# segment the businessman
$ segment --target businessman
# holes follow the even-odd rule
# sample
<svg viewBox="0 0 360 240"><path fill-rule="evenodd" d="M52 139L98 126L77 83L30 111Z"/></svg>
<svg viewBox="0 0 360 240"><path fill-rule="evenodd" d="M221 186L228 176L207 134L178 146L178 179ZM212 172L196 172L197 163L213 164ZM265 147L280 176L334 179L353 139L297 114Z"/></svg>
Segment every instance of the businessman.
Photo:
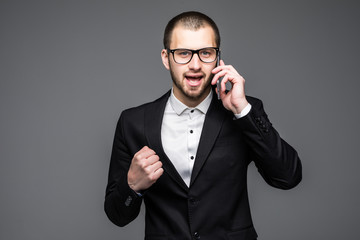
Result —
<svg viewBox="0 0 360 240"><path fill-rule="evenodd" d="M296 151L281 138L270 122L260 100L246 95L244 89L245 80L234 68L220 59L220 35L216 24L207 16L198 12L185 12L171 19L165 28L164 39L164 48L161 52L162 63L169 70L173 82L171 90L155 101L123 111L117 124L112 151L105 201L105 211L109 219L118 226L123 226L137 218L143 199L146 207L145 228L145 240L174 239L198 239L215 240L230 239L249 240L257 239L250 212L247 189L247 169L250 162L254 162L260 174L269 185L282 189L289 189L294 187L302 180L301 163ZM231 84L231 89L226 91L225 83Z"/></svg>

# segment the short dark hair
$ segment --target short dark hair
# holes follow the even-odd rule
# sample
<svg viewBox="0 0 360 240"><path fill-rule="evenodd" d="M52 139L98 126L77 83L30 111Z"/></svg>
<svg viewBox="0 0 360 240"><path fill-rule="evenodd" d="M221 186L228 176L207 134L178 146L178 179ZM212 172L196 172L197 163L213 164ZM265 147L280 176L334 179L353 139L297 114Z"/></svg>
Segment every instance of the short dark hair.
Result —
<svg viewBox="0 0 360 240"><path fill-rule="evenodd" d="M166 49L170 48L171 36L174 29L178 24L180 24L184 27L188 29L195 30L197 30L208 25L212 28L215 34L215 41L217 46L215 47L220 47L220 34L217 26L213 20L211 18L204 14L199 12L193 11L187 11L189 12L184 12L176 16L169 21L165 29L163 41L164 47Z"/></svg>

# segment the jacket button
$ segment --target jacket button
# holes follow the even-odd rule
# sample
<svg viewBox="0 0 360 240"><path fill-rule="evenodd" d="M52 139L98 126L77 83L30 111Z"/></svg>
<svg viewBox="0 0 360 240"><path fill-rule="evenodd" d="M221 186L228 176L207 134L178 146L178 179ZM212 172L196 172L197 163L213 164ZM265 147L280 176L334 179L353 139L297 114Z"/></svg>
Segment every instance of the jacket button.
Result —
<svg viewBox="0 0 360 240"><path fill-rule="evenodd" d="M189 201L192 205L196 204L196 199L194 198L189 198Z"/></svg>
<svg viewBox="0 0 360 240"><path fill-rule="evenodd" d="M196 239L200 239L200 234L197 232L194 233L194 238Z"/></svg>
<svg viewBox="0 0 360 240"><path fill-rule="evenodd" d="M130 196L129 195L125 202L125 206L129 207L132 201L132 197Z"/></svg>

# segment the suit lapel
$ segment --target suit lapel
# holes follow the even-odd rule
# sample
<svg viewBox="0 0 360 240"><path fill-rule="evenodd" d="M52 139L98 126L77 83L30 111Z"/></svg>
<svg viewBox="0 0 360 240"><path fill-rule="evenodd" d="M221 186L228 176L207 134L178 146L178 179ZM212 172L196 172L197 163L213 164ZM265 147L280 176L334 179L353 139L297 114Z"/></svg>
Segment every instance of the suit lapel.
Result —
<svg viewBox="0 0 360 240"><path fill-rule="evenodd" d="M167 172L169 176L183 188L187 191L188 187L183 180L170 160L164 152L161 140L161 129L164 112L166 105L168 99L170 95L170 91L164 95L160 98L151 104L146 109L144 119L145 117L145 134L149 147L154 150L159 157L163 165L163 169Z"/></svg>
<svg viewBox="0 0 360 240"><path fill-rule="evenodd" d="M192 185L198 175L208 156L216 140L226 115L226 113L220 101L217 99L216 94L213 94L213 98L210 106L207 112L205 119L199 144L193 169L190 183L190 187Z"/></svg>

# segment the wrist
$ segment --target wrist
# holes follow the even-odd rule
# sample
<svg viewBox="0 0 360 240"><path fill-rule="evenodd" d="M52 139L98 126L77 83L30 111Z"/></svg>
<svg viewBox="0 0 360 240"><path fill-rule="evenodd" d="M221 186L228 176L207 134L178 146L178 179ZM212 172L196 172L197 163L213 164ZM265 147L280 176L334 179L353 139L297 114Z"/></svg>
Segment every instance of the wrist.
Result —
<svg viewBox="0 0 360 240"><path fill-rule="evenodd" d="M234 114L235 118L237 119L241 118L245 116L250 112L251 108L252 107L250 103L248 103L246 107L238 114Z"/></svg>
<svg viewBox="0 0 360 240"><path fill-rule="evenodd" d="M245 99L241 101L240 100L239 104L238 104L235 106L234 107L232 110L233 113L236 114L240 114L248 105L249 104L247 100Z"/></svg>
<svg viewBox="0 0 360 240"><path fill-rule="evenodd" d="M137 185L133 178L131 177L130 172L128 174L127 181L129 188L133 189L132 190L136 192L140 191L136 185Z"/></svg>

